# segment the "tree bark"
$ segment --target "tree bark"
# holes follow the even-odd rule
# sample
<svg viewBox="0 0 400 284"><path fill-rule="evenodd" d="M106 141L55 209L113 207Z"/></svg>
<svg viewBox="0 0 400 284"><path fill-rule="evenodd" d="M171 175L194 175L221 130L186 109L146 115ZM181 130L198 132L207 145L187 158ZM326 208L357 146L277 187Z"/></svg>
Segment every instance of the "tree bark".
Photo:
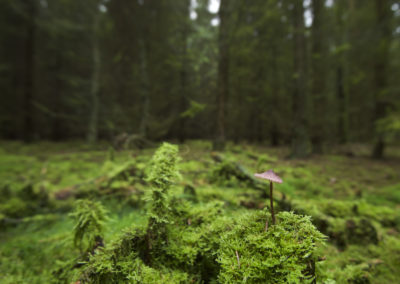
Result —
<svg viewBox="0 0 400 284"><path fill-rule="evenodd" d="M312 3L313 16L312 33L312 94L313 105L312 136L311 140L313 153L320 154L324 152L324 147L326 136L327 123L326 116L326 110L325 68L323 60L326 60L325 55L326 54L324 41L323 18L324 0L313 0Z"/></svg>
<svg viewBox="0 0 400 284"><path fill-rule="evenodd" d="M229 72L229 57L228 34L228 22L227 24L228 11L227 10L228 0L221 0L220 2L219 17L220 21L219 28L219 59L218 68L217 91L217 118L216 116L217 128L216 135L213 146L214 150L223 150L225 146L225 112L226 100L228 96Z"/></svg>
<svg viewBox="0 0 400 284"><path fill-rule="evenodd" d="M25 48L25 73L24 96L24 103L23 107L24 111L23 126L23 133L22 137L25 142L30 142L33 140L34 130L34 124L33 120L34 118L32 105L34 97L34 87L35 65L35 54L36 20L37 9L35 0L26 0L27 12L27 30Z"/></svg>
<svg viewBox="0 0 400 284"><path fill-rule="evenodd" d="M378 159L383 157L386 144L385 143L384 134L376 129L376 122L385 117L388 105L384 97L387 85L387 76L389 51L391 40L391 34L390 21L392 12L390 11L391 7L389 1L379 0L375 0L375 8L377 21L376 25L378 29L377 33L378 35L377 46L375 52L374 75L374 83L375 87L374 98L375 111L374 116L375 138L376 139L372 154L373 157Z"/></svg>
<svg viewBox="0 0 400 284"><path fill-rule="evenodd" d="M280 138L279 121L279 114L278 110L280 105L279 104L279 97L281 94L281 86L279 81L280 77L280 72L277 60L279 55L277 43L273 43L271 46L272 50L271 51L272 58L271 59L271 66L273 79L271 83L273 87L273 91L271 101L273 106L271 118L272 120L269 131L270 137L270 142L273 147L278 147Z"/></svg>
<svg viewBox="0 0 400 284"><path fill-rule="evenodd" d="M337 65L336 74L336 93L338 104L338 121L337 119L338 134L339 144L343 144L347 143L348 138L347 129L347 108L345 90L344 92L343 68L341 64L340 63L338 67Z"/></svg>
<svg viewBox="0 0 400 284"><path fill-rule="evenodd" d="M293 135L291 155L292 158L302 158L307 157L310 153L310 144L308 130L307 107L308 109L308 97L305 85L306 81L306 68L305 63L306 53L305 38L304 33L305 29L304 24L304 14L303 1L299 1L295 0L294 3L294 52L294 76L293 105Z"/></svg>
<svg viewBox="0 0 400 284"><path fill-rule="evenodd" d="M98 35L100 15L98 10L96 6L96 14L94 19L93 28L93 71L91 83L91 111L88 130L87 140L89 143L93 143L97 142L98 136L98 120L100 100L99 97L99 81L101 64L101 60Z"/></svg>
<svg viewBox="0 0 400 284"><path fill-rule="evenodd" d="M188 62L187 43L189 31L188 30L188 23L190 20L189 16L189 12L190 2L186 0L183 6L183 12L182 14L183 18L181 38L182 44L181 58L180 81L181 86L180 95L180 103L179 122L179 127L178 138L180 143L183 143L186 137L186 118L180 116L180 114L186 110L188 106L188 90L187 86L188 68Z"/></svg>
<svg viewBox="0 0 400 284"><path fill-rule="evenodd" d="M337 112L336 120L337 126L337 132L338 140L339 144L344 144L348 142L348 108L347 97L344 80L345 76L344 74L346 63L343 51L340 51L335 59L337 63L336 66L336 99L338 107ZM339 48L343 46L344 40L343 41L344 35L343 10L349 4L344 1L338 1L336 5L338 5L336 12L336 24L338 28L336 39L336 44Z"/></svg>
<svg viewBox="0 0 400 284"><path fill-rule="evenodd" d="M148 135L148 130L150 103L149 87L148 62L147 54L148 48L144 33L143 35L143 39L139 42L140 48L140 59L141 81L141 91L140 89L141 97L142 111L140 124L139 129L140 135L146 139Z"/></svg>

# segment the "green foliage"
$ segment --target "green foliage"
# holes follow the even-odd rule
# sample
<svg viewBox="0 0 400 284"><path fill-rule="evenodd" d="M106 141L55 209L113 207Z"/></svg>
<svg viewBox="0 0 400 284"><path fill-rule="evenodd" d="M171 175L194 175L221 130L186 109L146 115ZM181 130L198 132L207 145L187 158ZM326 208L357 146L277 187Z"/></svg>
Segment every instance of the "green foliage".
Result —
<svg viewBox="0 0 400 284"><path fill-rule="evenodd" d="M179 172L177 170L177 163L179 159L178 154L178 147L168 143L163 143L158 149L154 155L150 164L150 168L147 180L152 186L151 192L148 200L151 204L150 217L151 226L154 223L168 223L167 217L169 209L167 202L167 191L173 183L179 176Z"/></svg>
<svg viewBox="0 0 400 284"><path fill-rule="evenodd" d="M218 253L218 260L221 265L221 271L218 277L220 283L261 283L265 281L272 283L311 283L314 278L312 267L317 257L316 252L317 246L323 242L325 238L312 224L310 218L301 216L288 212L282 212L277 215L278 224L269 227L265 232L265 223L267 219L271 225L270 215L265 211L258 211L247 214L238 220L235 225L221 236L221 240L220 249Z"/></svg>
<svg viewBox="0 0 400 284"><path fill-rule="evenodd" d="M150 171L147 180L151 183L156 187L162 189L168 189L175 179L179 177L179 174L177 170L177 162L179 161L178 152L178 146L167 143L164 142L157 150L153 156L150 166Z"/></svg>
<svg viewBox="0 0 400 284"><path fill-rule="evenodd" d="M235 172L235 167L233 163L228 161L226 162L220 163L215 166L210 173L210 174L209 178L210 182L214 183L220 186L224 186L229 187L238 186L240 182L237 178L233 173Z"/></svg>
<svg viewBox="0 0 400 284"><path fill-rule="evenodd" d="M223 213L221 202L194 206L188 203L177 200L169 217L175 221L165 224L165 232L164 236L167 241L161 246L153 242L150 249L148 241L148 230L143 227L136 227L124 230L124 232L102 250L98 250L94 255L90 256L89 262L83 267L80 276L75 278L87 283L187 283L216 278L219 267L215 259L219 241L219 235L229 223L226 218L222 220L217 217Z"/></svg>
<svg viewBox="0 0 400 284"><path fill-rule="evenodd" d="M74 211L69 215L75 220L74 233L74 245L82 252L87 252L92 250L100 243L102 243L104 231L105 230L104 225L108 218L107 216L107 212L100 202L93 201L89 200L78 200L76 202Z"/></svg>
<svg viewBox="0 0 400 284"><path fill-rule="evenodd" d="M178 154L178 146L166 143L163 143L157 150L152 159L150 164L150 168L147 180L152 186L148 199L151 208L149 213L150 217L150 227L156 224L168 223L167 219L168 215L169 207L167 203L167 198L168 190L179 175L177 168L177 163L179 159ZM158 229L156 228L152 228L153 232L157 233Z"/></svg>
<svg viewBox="0 0 400 284"><path fill-rule="evenodd" d="M191 99L189 108L180 115L183 118L193 118L195 117L205 109L206 105L204 104L199 103Z"/></svg>
<svg viewBox="0 0 400 284"><path fill-rule="evenodd" d="M231 161L227 159L219 163L210 171L209 176L209 181L216 184L216 185L228 187L243 186L259 189L265 191L265 184L255 179L253 175L245 168L241 165L235 162Z"/></svg>
<svg viewBox="0 0 400 284"><path fill-rule="evenodd" d="M376 127L378 132L382 133L387 136L388 140L393 140L397 137L398 139L400 132L400 111L396 111L398 112L393 112L387 115L387 116L376 121Z"/></svg>
<svg viewBox="0 0 400 284"><path fill-rule="evenodd" d="M263 191L257 190L246 177L257 168L258 156L254 153L266 152L268 157L279 157L281 149L271 149L248 145L232 147L232 151L223 154L232 162L221 168L229 169L226 178L210 183L207 176L211 168L222 166L213 162L210 153L210 142L192 141L182 147L183 163L162 167L166 169L175 169L175 175L167 170L159 170L155 177L166 173L170 178L157 183L143 178L150 175L158 166L151 158L152 150L116 151L114 161L108 161L106 146L104 152L84 150L72 144L64 145L71 152L65 153L59 144L49 144L24 146L22 152L30 155L16 155L11 159L0 159L1 175L4 185L0 189L0 283L11 283L112 283L202 283L241 282L247 277L247 282L265 283L269 280L253 280L265 271L277 279L293 279L293 283L310 281L313 260L320 254L325 261L316 262L317 283L370 283L383 284L396 283L400 277L400 212L396 206L398 198L397 160L378 162L357 157L329 156L322 161L319 157L300 162L287 160L271 161L286 181L276 189L276 201L282 198L281 192L285 193L288 207L280 206L279 222L273 227L267 210L257 211L267 205L261 194L267 188L262 184ZM74 199L89 195L94 203L100 199L115 221L102 220L102 233L85 222L81 223L85 232L90 231L91 236L101 235L106 247L90 248L88 235L82 234L82 252L73 249L76 225L92 210L82 210L81 218L65 218ZM282 211L291 209L297 214L312 216L311 220L318 230L330 237L325 246L312 243L307 249L305 241L314 233L307 231L309 221L301 221L303 217ZM68 189L73 194L69 200L57 200L58 191ZM163 209L153 208L153 197L161 201ZM178 168L184 173L183 182L176 182ZM8 151L0 151L0 156L11 156ZM9 150L21 148L10 142ZM265 231L265 220L269 220L269 230ZM165 193L160 199L153 191ZM167 158L158 160L164 165L168 162ZM307 251L312 251L311 256L303 258ZM277 256L293 255L286 260ZM237 249L241 268L238 268ZM362 198L357 192L362 189Z"/></svg>
<svg viewBox="0 0 400 284"><path fill-rule="evenodd" d="M332 242L336 243L339 247L343 248L351 244L376 244L380 241L379 234L381 226L388 227L398 227L400 224L400 212L389 207L377 206L372 205L364 201L342 201L326 199L319 201L303 201L297 200L292 202L292 208L297 212L312 216L315 224L322 232L330 237Z"/></svg>
<svg viewBox="0 0 400 284"><path fill-rule="evenodd" d="M168 143L163 143L157 150L154 155L150 164L150 168L147 180L151 183L152 187L148 200L150 202L149 219L147 234L147 238L148 246L150 251L149 254L153 259L166 244L167 238L167 230L166 225L172 221L170 218L170 208L168 202L168 192L175 179L179 177L179 173L177 169L177 163L179 159L178 154L178 147Z"/></svg>
<svg viewBox="0 0 400 284"><path fill-rule="evenodd" d="M7 185L1 188L2 197L0 200L0 212L6 216L12 218L22 218L31 216L46 211L52 207L48 194L41 186L28 183L21 188L16 190L11 188ZM3 202L1 202L2 198Z"/></svg>
<svg viewBox="0 0 400 284"><path fill-rule="evenodd" d="M259 172L263 171L267 168L266 165L266 164L276 162L276 158L270 156L265 154L258 156L257 160L256 171Z"/></svg>

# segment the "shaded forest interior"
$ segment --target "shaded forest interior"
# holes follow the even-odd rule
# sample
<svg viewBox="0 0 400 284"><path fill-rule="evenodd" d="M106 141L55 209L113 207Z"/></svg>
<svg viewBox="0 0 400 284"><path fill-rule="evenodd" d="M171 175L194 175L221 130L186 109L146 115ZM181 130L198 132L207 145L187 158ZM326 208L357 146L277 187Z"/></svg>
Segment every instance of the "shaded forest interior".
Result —
<svg viewBox="0 0 400 284"><path fill-rule="evenodd" d="M0 0L0 138L26 141L84 139L91 143L101 140L113 140L122 133L134 134L151 141L174 139L182 142L188 139L213 139L215 148L222 148L227 140L259 142L269 145L291 145L293 157L303 157L313 153L322 153L332 145L365 142L371 144L371 155L382 158L386 145L398 141L400 125L400 45L400 2L393 0L254 0L250 1L230 0L211 1L205 0L140 0L136 1L114 0L57 1L41 0Z"/></svg>
<svg viewBox="0 0 400 284"><path fill-rule="evenodd" d="M336 283L391 284L400 280L400 0L0 0L0 283L138 283L142 284L213 283Z"/></svg>

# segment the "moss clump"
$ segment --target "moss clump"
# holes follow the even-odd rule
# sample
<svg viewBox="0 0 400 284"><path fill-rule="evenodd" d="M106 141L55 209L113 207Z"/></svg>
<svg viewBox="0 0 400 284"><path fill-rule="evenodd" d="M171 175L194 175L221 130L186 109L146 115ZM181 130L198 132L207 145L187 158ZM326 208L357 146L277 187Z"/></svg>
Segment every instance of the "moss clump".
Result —
<svg viewBox="0 0 400 284"><path fill-rule="evenodd" d="M292 202L292 208L295 212L312 216L313 222L321 232L329 236L333 243L342 249L351 244L377 244L379 241L379 229L382 227L398 227L400 218L398 211L390 208L379 206L370 205L364 201L349 201L325 200L301 201L297 200Z"/></svg>
<svg viewBox="0 0 400 284"><path fill-rule="evenodd" d="M21 189L14 191L7 186L0 188L0 195L4 194L0 200L0 213L7 217L12 218L22 218L35 215L35 214L44 213L50 209L52 209L52 204L50 204L48 194L44 189L39 186L35 186L30 183L25 185Z"/></svg>
<svg viewBox="0 0 400 284"><path fill-rule="evenodd" d="M104 249L98 251L95 255L91 256L89 263L83 267L79 280L83 283L174 283L185 283L189 282L188 276L185 272L177 270L173 270L167 267L161 265L151 266L145 263L146 245L145 240L146 233L143 229L137 228L126 230L121 236Z"/></svg>
<svg viewBox="0 0 400 284"><path fill-rule="evenodd" d="M163 143L153 156L149 173L147 180L152 186L151 191L147 199L150 204L150 208L148 212L149 217L146 240L149 252L148 261L155 257L153 253L162 250L167 244L167 233L166 224L171 223L170 212L170 207L168 203L168 191L174 181L179 175L177 168L178 154L178 146L167 143Z"/></svg>
<svg viewBox="0 0 400 284"><path fill-rule="evenodd" d="M74 235L74 245L82 252L93 251L97 247L103 243L104 224L107 219L107 212L103 206L98 202L87 200L77 200L75 206L75 210L69 215L75 220Z"/></svg>
<svg viewBox="0 0 400 284"><path fill-rule="evenodd" d="M103 249L97 251L81 269L82 274L74 280L79 280L83 283L197 283L201 281L209 282L216 279L220 267L216 261L216 253L218 249L219 236L228 223L226 220L221 221L217 218L223 211L221 203L195 204L182 199L169 197L169 190L174 181L179 175L176 169L177 155L178 150L176 146L164 143L156 152L153 158L149 172L148 181L153 185L149 193L148 222L146 227L129 229L113 242Z"/></svg>
<svg viewBox="0 0 400 284"><path fill-rule="evenodd" d="M316 249L318 244L323 242L325 237L312 225L309 217L303 217L290 212L282 212L277 215L277 224L265 230L265 220L271 216L265 211L256 211L248 214L239 220L235 226L230 230L223 234L221 238L220 248L218 254L218 260L221 265L221 269L218 279L221 283L295 283L312 282L315 277L314 265L316 258Z"/></svg>
<svg viewBox="0 0 400 284"><path fill-rule="evenodd" d="M236 187L241 186L258 190L265 191L265 184L262 182L255 179L253 175L244 167L238 163L231 161L220 156L216 156L217 158L222 160L209 172L209 181L214 184L225 187Z"/></svg>
<svg viewBox="0 0 400 284"><path fill-rule="evenodd" d="M315 279L314 269L316 244L324 239L323 235L317 231L308 218L285 212L278 214L278 224L265 231L265 220L270 219L269 213L262 211L252 212L235 223L233 218L228 218L224 202L195 203L183 198L171 187L179 174L176 167L178 159L178 147L165 143L154 154L148 173L148 181L151 185L148 195L148 219L146 225L129 229L106 247L93 251L81 266L79 276L69 278L84 283L214 283L218 281L224 283L242 282L244 278L249 283L268 281L272 283L295 283ZM234 266L236 259L235 254L230 255L236 251L241 255L242 266L238 269ZM242 212L231 212L238 217Z"/></svg>
<svg viewBox="0 0 400 284"><path fill-rule="evenodd" d="M89 261L82 267L80 276L72 280L79 280L83 283L197 283L215 281L219 272L219 265L216 260L216 255L219 245L219 237L231 222L227 219L218 219L218 215L224 213L220 203L192 206L184 201L181 205L175 204L175 210L172 211L169 220L175 221L166 224L165 245L161 247L154 243L151 249L151 259L148 258L150 251L148 245L147 230L146 226L127 229L118 237L104 248L97 250L95 254L90 256Z"/></svg>

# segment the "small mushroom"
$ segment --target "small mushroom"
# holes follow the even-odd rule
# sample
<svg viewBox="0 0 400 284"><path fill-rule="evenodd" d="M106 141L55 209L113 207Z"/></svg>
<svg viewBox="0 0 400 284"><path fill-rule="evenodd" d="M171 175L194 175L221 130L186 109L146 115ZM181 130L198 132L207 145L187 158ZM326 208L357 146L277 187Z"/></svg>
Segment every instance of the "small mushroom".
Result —
<svg viewBox="0 0 400 284"><path fill-rule="evenodd" d="M269 170L263 173L258 173L254 174L255 177L268 180L270 181L270 204L272 220L273 225L275 225L275 218L273 206L273 182L280 183L282 183L283 182L281 178L272 171L274 170Z"/></svg>

